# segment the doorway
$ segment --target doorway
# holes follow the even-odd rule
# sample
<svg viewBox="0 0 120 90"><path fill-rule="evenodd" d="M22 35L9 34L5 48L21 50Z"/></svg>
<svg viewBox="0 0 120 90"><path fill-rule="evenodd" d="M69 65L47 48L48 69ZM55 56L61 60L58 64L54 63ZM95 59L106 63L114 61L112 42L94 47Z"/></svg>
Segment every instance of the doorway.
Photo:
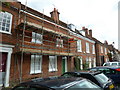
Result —
<svg viewBox="0 0 120 90"><path fill-rule="evenodd" d="M3 86L4 84L5 78L6 74L5 76L6 70L6 65L8 53L6 52L0 52L0 86Z"/></svg>
<svg viewBox="0 0 120 90"><path fill-rule="evenodd" d="M67 57L62 57L62 73L67 72Z"/></svg>

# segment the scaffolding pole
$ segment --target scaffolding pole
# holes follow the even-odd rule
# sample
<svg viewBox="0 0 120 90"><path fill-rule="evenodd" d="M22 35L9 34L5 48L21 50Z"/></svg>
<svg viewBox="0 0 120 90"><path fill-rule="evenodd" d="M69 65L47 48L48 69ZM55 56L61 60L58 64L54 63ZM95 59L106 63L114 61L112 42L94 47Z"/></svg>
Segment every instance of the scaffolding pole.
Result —
<svg viewBox="0 0 120 90"><path fill-rule="evenodd" d="M22 46L24 46L24 39L26 26L26 13L25 12L27 8L26 4L27 6L27 0L26 0L25 4L24 15L25 13L24 18L24 22L23 31L22 35L23 33L22 42ZM24 57L23 59L24 56L24 52L22 48L21 59L21 61L20 64L21 62L20 66L21 64L20 69L20 84L22 81L22 73L23 65L23 61Z"/></svg>

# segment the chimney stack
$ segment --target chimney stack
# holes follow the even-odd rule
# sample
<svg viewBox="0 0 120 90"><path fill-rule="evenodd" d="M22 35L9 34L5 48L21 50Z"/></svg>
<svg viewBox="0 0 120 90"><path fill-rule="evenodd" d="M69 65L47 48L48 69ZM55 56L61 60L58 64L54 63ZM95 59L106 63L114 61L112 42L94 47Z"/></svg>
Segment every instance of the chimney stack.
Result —
<svg viewBox="0 0 120 90"><path fill-rule="evenodd" d="M89 32L89 36L92 37L92 30L90 28Z"/></svg>
<svg viewBox="0 0 120 90"><path fill-rule="evenodd" d="M85 31L85 35L87 38L89 34L88 33L88 28L82 27L83 28L81 29Z"/></svg>
<svg viewBox="0 0 120 90"><path fill-rule="evenodd" d="M85 30L85 27L82 27L82 30Z"/></svg>
<svg viewBox="0 0 120 90"><path fill-rule="evenodd" d="M56 8L54 8L54 9L51 13L50 11L51 17L55 22L55 23L59 24L59 14L60 14Z"/></svg>

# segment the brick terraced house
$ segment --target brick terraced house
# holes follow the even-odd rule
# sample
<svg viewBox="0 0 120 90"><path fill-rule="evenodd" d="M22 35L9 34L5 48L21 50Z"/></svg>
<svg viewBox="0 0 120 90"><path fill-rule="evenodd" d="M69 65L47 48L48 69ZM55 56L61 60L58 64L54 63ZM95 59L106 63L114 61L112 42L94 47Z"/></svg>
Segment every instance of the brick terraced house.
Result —
<svg viewBox="0 0 120 90"><path fill-rule="evenodd" d="M2 9L0 13L0 34L2 38L0 41L0 54L2 58L1 57L0 64L0 73L2 77L0 77L0 85L6 87L8 87L12 82L16 82L16 81L20 82L31 79L44 77L48 77L59 76L63 73L67 71L81 70L89 67L94 67L97 65L95 64L100 65L99 62L100 62L97 56L96 57L97 50L95 49L103 50L99 47L103 47L104 45L100 43L98 46L97 43L95 39L93 39L92 35L92 31L87 29L83 26L82 31L84 31L85 35L81 34L81 30L76 30L75 28L73 29L71 24L67 24L63 22L59 19L59 14L60 14L56 8L51 12L50 11L51 17L49 17L31 8L24 5L19 2L2 2ZM101 52L101 59L103 55L104 55L106 59L106 51L109 51L104 48L105 51Z"/></svg>

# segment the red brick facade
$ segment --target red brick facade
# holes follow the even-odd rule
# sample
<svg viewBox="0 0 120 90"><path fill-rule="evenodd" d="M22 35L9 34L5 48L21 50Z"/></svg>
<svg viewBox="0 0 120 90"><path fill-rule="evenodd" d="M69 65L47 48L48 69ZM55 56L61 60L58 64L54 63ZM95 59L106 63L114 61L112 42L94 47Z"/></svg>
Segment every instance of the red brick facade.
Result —
<svg viewBox="0 0 120 90"><path fill-rule="evenodd" d="M6 45L14 45L10 48L12 49L12 53L10 59L11 63L10 64L9 81L4 81L7 83L14 81L21 80L23 81L29 79L44 77L55 76L59 76L66 71L80 70L84 69L98 65L100 65L101 61L100 62L99 56L104 56L104 57L106 61L107 56L108 55L104 53L100 53L100 46L106 47L108 53L108 48L103 44L99 43L95 43L97 42L92 36L92 30L88 30L84 28L82 29L85 29L86 36L80 34L75 31L73 31L67 27L67 24L59 20L59 12L55 8L53 12L51 12L51 17L49 17L43 14L28 7L26 7L20 3L15 2L13 3L9 3L9 6L5 3L2 4L2 9L3 11L11 13L13 15L12 19L11 34L1 33L0 34L2 34L2 37L1 44ZM42 63L41 72L32 74L30 73L31 69L31 55L41 55L42 57ZM57 56L57 70L55 71L49 71L49 65L50 61L49 60L49 56ZM42 35L42 41L38 43L36 43L32 42L33 38L33 32ZM81 51L78 51L78 47L77 44L80 39L81 45ZM69 42L70 39L73 39L73 42ZM92 49L94 44L95 48L96 49ZM89 52L88 53L86 48L88 48ZM64 58L68 58L65 61ZM93 50L95 50L95 54L94 52ZM26 23L23 22L27 21L26 22Z"/></svg>

